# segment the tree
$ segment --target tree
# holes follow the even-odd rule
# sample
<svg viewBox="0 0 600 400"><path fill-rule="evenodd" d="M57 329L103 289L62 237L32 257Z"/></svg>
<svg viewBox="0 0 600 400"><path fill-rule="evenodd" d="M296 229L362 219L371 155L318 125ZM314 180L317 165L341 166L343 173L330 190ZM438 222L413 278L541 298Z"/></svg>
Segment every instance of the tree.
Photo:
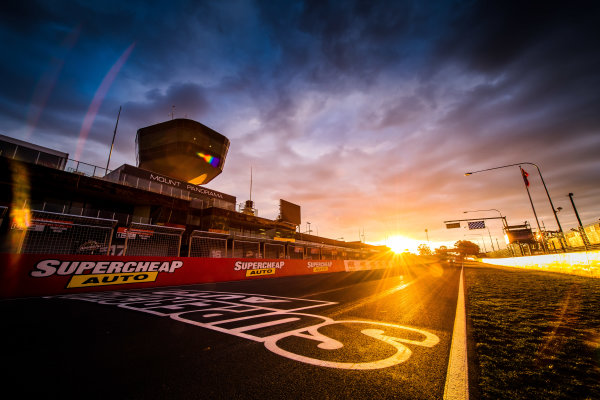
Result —
<svg viewBox="0 0 600 400"><path fill-rule="evenodd" d="M440 246L440 247L435 249L435 254L439 256L446 256L447 252L447 246L442 246L444 245Z"/></svg>
<svg viewBox="0 0 600 400"><path fill-rule="evenodd" d="M425 244L420 244L417 249L418 249L418 254L422 256L427 256L432 255L432 252L429 246Z"/></svg>
<svg viewBox="0 0 600 400"><path fill-rule="evenodd" d="M475 255L479 254L480 250L478 245L470 241L464 240L460 240L455 243L455 247L459 252L462 257L469 255Z"/></svg>

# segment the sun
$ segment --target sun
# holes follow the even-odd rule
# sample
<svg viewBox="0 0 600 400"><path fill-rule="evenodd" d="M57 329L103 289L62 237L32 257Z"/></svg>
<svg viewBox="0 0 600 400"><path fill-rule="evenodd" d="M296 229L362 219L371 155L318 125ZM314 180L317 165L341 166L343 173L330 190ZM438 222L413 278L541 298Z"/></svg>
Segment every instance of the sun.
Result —
<svg viewBox="0 0 600 400"><path fill-rule="evenodd" d="M419 242L413 239L398 235L396 236L392 236L387 239L385 244L395 253L400 254L408 251L411 252L416 252L419 244Z"/></svg>

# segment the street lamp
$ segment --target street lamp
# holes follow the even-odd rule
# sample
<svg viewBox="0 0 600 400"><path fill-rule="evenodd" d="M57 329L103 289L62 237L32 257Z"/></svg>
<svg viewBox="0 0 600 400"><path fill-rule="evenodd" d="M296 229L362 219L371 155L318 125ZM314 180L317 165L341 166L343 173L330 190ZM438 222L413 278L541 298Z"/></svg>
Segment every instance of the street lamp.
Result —
<svg viewBox="0 0 600 400"><path fill-rule="evenodd" d="M495 251L492 238L491 235L491 233L488 226L485 227L487 228L490 241L492 249L492 251ZM475 210L473 211L463 211L463 213L475 212L484 211L491 211L489 210ZM500 250L500 248L497 249Z"/></svg>
<svg viewBox="0 0 600 400"><path fill-rule="evenodd" d="M546 185L542 175L540 168L536 164L529 162L521 162L523 163L518 163L501 166L470 172L466 172L464 176L469 176L476 173L488 171L503 168L515 166L520 166L521 164L525 164L534 166L537 170L546 193L552 210L557 224L558 226L561 238L561 245L564 234L562 228L557 216L556 210L553 204ZM539 227L539 223L538 222L538 229L542 230Z"/></svg>
<svg viewBox="0 0 600 400"><path fill-rule="evenodd" d="M589 239L588 239L587 235L583 226L578 212L573 199L573 193L569 193L568 195L570 199L573 208L577 219L579 224L579 229L586 251L588 250Z"/></svg>
<svg viewBox="0 0 600 400"><path fill-rule="evenodd" d="M505 228L508 227L506 219L506 217L502 215L500 211L496 209L486 209L484 210L475 210L463 211L463 213L480 212L494 211L498 212L501 219L502 219L503 225Z"/></svg>
<svg viewBox="0 0 600 400"><path fill-rule="evenodd" d="M560 232L562 237L563 233L562 227L558 219L556 210L551 199L540 169L536 164L528 162L523 162L521 163L511 164L477 171L469 172L465 173L465 176L469 176L475 173L483 172L502 168L515 166L519 166L522 164L533 165L537 170L546 193L552 210Z"/></svg>

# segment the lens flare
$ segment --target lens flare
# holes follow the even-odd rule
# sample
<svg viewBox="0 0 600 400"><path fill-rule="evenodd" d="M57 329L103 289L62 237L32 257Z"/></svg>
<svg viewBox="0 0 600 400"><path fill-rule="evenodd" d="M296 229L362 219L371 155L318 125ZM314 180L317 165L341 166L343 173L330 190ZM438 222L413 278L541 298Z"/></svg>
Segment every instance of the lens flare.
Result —
<svg viewBox="0 0 600 400"><path fill-rule="evenodd" d="M30 200L30 183L28 169L20 163L16 163L11 166L13 185L13 198L10 210L11 229L9 232L9 245L13 252L20 253L22 243L24 239L25 230L31 226L31 214L29 206Z"/></svg>
<svg viewBox="0 0 600 400"><path fill-rule="evenodd" d="M398 235L397 236L393 236L387 239L386 244L394 253L399 254L407 252L416 252L420 242L413 239Z"/></svg>
<svg viewBox="0 0 600 400"><path fill-rule="evenodd" d="M27 229L31 224L31 216L30 209L28 208L19 209L11 208L10 216L13 224L13 228L22 230L23 229Z"/></svg>
<svg viewBox="0 0 600 400"><path fill-rule="evenodd" d="M220 159L211 155L206 154L198 152L197 154L198 156L199 157L203 159L212 166L216 168L217 167L219 166Z"/></svg>
<svg viewBox="0 0 600 400"><path fill-rule="evenodd" d="M135 43L134 42L125 50L106 75L98 88L85 116L80 132L76 147L75 160L79 161L81 156L86 139L100 107L113 82L120 70L127 60L133 50Z"/></svg>
<svg viewBox="0 0 600 400"><path fill-rule="evenodd" d="M81 23L71 30L68 36L61 44L61 52L66 54L57 54L52 57L47 71L42 76L36 85L29 108L26 129L24 137L28 139L36 127L38 122L56 83L64 65L64 60L67 52L71 50L77 41L81 30Z"/></svg>

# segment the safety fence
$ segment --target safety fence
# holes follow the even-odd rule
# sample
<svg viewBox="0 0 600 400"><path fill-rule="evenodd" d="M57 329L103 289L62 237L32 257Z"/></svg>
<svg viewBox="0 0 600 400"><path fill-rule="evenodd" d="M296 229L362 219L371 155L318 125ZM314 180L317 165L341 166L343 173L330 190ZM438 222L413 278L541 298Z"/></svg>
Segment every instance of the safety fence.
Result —
<svg viewBox="0 0 600 400"><path fill-rule="evenodd" d="M180 255L181 241L182 236L185 230L181 228L170 227L137 223L132 223L127 230L125 244L124 255L147 256L158 256L177 257Z"/></svg>
<svg viewBox="0 0 600 400"><path fill-rule="evenodd" d="M122 239L123 247L122 255L151 256L171 256L176 257L180 255L181 239L185 229L139 223L131 223L126 227L119 227L116 233L115 228L118 222L116 219L107 219L35 210L19 210L18 214L12 216L10 230L16 243L11 252L23 254L70 254L107 255L111 254L111 248L115 240Z"/></svg>
<svg viewBox="0 0 600 400"><path fill-rule="evenodd" d="M565 231L563 240L557 235L548 239L548 246L551 251L556 252L560 252L564 249L569 250L600 250L600 223L594 223L566 232Z"/></svg>
<svg viewBox="0 0 600 400"><path fill-rule="evenodd" d="M234 237L232 241L231 254L233 258L262 258L261 247L261 242L255 239L248 237Z"/></svg>
<svg viewBox="0 0 600 400"><path fill-rule="evenodd" d="M178 257L182 254L189 257L210 258L290 259L297 260L366 260L371 255L363 250L303 241L280 241L267 238L216 233L196 230L192 231L183 243L185 228L148 224L140 222L130 222L126 225L119 219L103 218L36 210L31 211L23 209L18 216L11 210L10 221L10 236L8 252L26 254L73 254L127 256L151 256ZM0 211L0 218L8 212L4 206Z"/></svg>
<svg viewBox="0 0 600 400"><path fill-rule="evenodd" d="M109 253L114 230L117 220L93 218L66 214L60 214L41 211L32 211L25 215L22 221L14 222L11 227L13 231L20 232L20 238L17 251L19 253L50 254L98 254L105 255Z"/></svg>
<svg viewBox="0 0 600 400"><path fill-rule="evenodd" d="M593 223L587 225L571 229L563 233L557 232L546 232L545 242L517 242L509 244L506 249L499 250L485 253L487 257L492 258L517 257L526 257L545 254L556 254L600 250L600 223Z"/></svg>
<svg viewBox="0 0 600 400"><path fill-rule="evenodd" d="M281 259L286 258L285 253L286 247L283 243L275 241L264 241L264 248L263 255L264 253L264 258L269 259Z"/></svg>
<svg viewBox="0 0 600 400"><path fill-rule="evenodd" d="M293 243L295 244L288 244L288 250L287 255L289 259L304 259L304 254L305 248L303 245L297 244Z"/></svg>
<svg viewBox="0 0 600 400"><path fill-rule="evenodd" d="M228 234L223 234L197 231L193 231L190 237L188 249L188 257L220 258L226 258L228 255Z"/></svg>
<svg viewBox="0 0 600 400"><path fill-rule="evenodd" d="M251 258L307 260L342 260L353 259L357 260L368 259L372 254L359 249L351 249L338 246L334 246L301 241L290 242L273 240L266 238L223 234L196 230L191 233L189 240L188 251L188 257L227 258Z"/></svg>

